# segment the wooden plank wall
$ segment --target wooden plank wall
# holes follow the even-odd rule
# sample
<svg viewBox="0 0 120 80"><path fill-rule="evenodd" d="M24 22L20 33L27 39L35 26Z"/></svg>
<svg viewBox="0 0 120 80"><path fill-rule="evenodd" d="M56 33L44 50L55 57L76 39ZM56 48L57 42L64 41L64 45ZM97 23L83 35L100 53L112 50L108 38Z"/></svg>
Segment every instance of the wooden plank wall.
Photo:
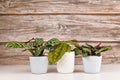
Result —
<svg viewBox="0 0 120 80"><path fill-rule="evenodd" d="M80 44L89 43L94 45L98 43L98 42L102 42L103 45L111 45L113 48L113 50L103 53L103 63L120 63L120 11L120 1L118 0L0 0L0 52L0 64L27 64L29 63L28 59L30 55L30 53L29 52L25 52L23 53L21 49L6 49L4 45L5 45L6 42L15 40L23 42L34 37L42 37L46 40L55 37L59 38L61 40L75 39L81 41ZM81 60L80 56L76 56L76 64L81 64Z"/></svg>

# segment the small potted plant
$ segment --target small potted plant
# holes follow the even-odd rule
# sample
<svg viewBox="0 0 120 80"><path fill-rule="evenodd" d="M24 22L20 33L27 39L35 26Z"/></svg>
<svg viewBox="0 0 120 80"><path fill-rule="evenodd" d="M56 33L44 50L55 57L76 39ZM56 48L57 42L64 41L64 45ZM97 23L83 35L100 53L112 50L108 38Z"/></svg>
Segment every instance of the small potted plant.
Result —
<svg viewBox="0 0 120 80"><path fill-rule="evenodd" d="M101 52L108 51L106 50L110 50L113 48L110 46L100 46L101 43L97 44L99 45L93 46L88 44L84 45L81 46L74 49L76 54L76 55L80 55L79 54L83 56L82 59L83 60L84 72L89 73L96 73L100 72L101 65L102 55L101 57Z"/></svg>
<svg viewBox="0 0 120 80"><path fill-rule="evenodd" d="M62 41L59 43L60 44L56 46L54 50L49 52L48 57L49 62L54 64L55 62L57 65L57 71L61 73L72 73L74 70L74 64L75 58L75 54L72 48L72 45L76 46L80 46L79 45L71 40L69 41Z"/></svg>
<svg viewBox="0 0 120 80"><path fill-rule="evenodd" d="M54 50L54 45L55 47L58 43L59 45L59 40L55 38L53 38L46 42L41 38L32 38L32 39L24 43L25 42L12 41L7 43L6 46L8 48L25 48L24 52L25 51L27 50L31 52L32 56L29 57L30 61L31 72L35 74L37 74L46 73L48 68L48 58L45 54L44 50L46 49L50 51Z"/></svg>

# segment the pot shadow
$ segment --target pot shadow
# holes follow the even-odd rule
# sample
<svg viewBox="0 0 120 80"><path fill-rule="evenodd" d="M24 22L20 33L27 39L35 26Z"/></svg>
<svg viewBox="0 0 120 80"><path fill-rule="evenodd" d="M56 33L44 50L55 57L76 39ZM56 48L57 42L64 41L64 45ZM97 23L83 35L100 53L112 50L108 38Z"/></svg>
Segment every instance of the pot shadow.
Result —
<svg viewBox="0 0 120 80"><path fill-rule="evenodd" d="M74 73L83 73L84 71L80 69L76 69L75 68Z"/></svg>
<svg viewBox="0 0 120 80"><path fill-rule="evenodd" d="M83 73L84 71L83 72L83 67L80 66L82 65L75 65L75 67L73 73ZM58 73L56 65L51 65L53 66L49 66L48 69L48 73Z"/></svg>

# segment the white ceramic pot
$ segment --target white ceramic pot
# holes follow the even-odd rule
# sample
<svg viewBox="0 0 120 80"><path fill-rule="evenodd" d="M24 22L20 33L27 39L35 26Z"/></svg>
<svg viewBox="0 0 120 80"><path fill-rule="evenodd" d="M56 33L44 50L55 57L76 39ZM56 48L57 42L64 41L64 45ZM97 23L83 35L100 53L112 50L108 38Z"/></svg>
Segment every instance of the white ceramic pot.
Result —
<svg viewBox="0 0 120 80"><path fill-rule="evenodd" d="M72 73L74 70L74 64L75 58L75 54L72 50L72 52L66 52L63 56L57 63L57 71L61 73Z"/></svg>
<svg viewBox="0 0 120 80"><path fill-rule="evenodd" d="M33 57L29 57L30 61L30 65L31 71L33 74L38 74L47 73L48 67L48 57L46 56L41 56L37 57L31 56Z"/></svg>
<svg viewBox="0 0 120 80"><path fill-rule="evenodd" d="M102 56L89 56L87 57L83 57L82 60L83 60L84 72L89 73L96 73L100 72L101 66L101 64Z"/></svg>

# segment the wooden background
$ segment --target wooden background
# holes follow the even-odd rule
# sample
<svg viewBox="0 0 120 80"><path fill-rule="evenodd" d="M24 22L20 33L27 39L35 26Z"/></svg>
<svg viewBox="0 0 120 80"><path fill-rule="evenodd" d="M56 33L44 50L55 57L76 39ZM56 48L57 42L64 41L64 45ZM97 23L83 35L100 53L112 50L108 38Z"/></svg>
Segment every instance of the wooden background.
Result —
<svg viewBox="0 0 120 80"><path fill-rule="evenodd" d="M4 45L5 45L6 42L15 40L23 42L34 37L42 37L46 40L55 37L59 38L61 40L75 39L81 41L80 44L89 43L94 45L98 43L98 42L102 42L103 45L111 45L113 48L113 50L103 53L103 63L120 63L120 1L118 0L0 0L0 64L29 64L29 63L28 59L31 54L28 52L22 52L22 49L6 49ZM80 59L78 55L76 58L76 64L81 64L81 57Z"/></svg>

